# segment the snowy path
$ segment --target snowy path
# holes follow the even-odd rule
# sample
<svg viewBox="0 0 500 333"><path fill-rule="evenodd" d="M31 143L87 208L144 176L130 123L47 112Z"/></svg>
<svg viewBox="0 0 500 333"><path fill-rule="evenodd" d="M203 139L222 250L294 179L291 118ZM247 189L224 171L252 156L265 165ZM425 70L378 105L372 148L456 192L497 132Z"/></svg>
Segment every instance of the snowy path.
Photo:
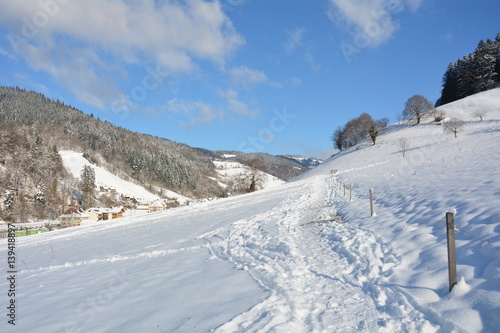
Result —
<svg viewBox="0 0 500 333"><path fill-rule="evenodd" d="M383 285L384 277L398 261L389 248L372 234L336 220L335 201L335 189L330 180L314 179L313 185L301 189L271 210L233 224L229 236L226 228L202 236L217 259L233 263L237 268L248 271L261 287L269 292L268 298L218 328L216 332L227 332L244 331L248 332L267 331L293 332L404 331L433 330L431 325L406 299L400 292Z"/></svg>

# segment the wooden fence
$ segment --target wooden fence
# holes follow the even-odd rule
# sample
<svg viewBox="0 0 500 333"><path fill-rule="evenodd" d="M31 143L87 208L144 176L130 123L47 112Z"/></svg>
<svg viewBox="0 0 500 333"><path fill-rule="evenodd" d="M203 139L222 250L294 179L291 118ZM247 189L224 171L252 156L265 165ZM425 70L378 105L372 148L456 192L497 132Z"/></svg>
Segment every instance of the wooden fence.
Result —
<svg viewBox="0 0 500 333"><path fill-rule="evenodd" d="M447 242L448 256L449 288L449 292L451 292L453 288L457 283L456 258L455 237L454 214L450 212L446 212L446 224ZM330 173L331 180L338 190L343 192L344 197L347 196L347 184L337 181L335 177L336 170L332 170ZM373 200L373 190L369 189L368 193L369 201L370 213L370 217L375 215ZM349 186L349 201L351 202L353 199L353 187L351 183Z"/></svg>

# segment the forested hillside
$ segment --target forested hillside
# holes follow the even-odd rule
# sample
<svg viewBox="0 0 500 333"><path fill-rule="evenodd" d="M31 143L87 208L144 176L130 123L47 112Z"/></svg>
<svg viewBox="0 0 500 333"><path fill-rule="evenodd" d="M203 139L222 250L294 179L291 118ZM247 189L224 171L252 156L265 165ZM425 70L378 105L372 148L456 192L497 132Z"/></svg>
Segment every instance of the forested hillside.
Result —
<svg viewBox="0 0 500 333"><path fill-rule="evenodd" d="M192 198L202 198L224 196L225 192L216 179L217 175L213 161L224 157L216 153L201 149L194 148L162 138L136 133L95 118L61 102L52 100L38 93L18 88L0 87L0 197L4 203L11 195L12 207L19 207L23 201L26 207L14 214L20 219L30 212L39 211L39 216L52 218L59 215L72 196L71 192L76 186L70 179L63 167L57 151L64 150L82 151L89 162L102 167L122 178L143 186L152 192L161 194L162 189L167 189ZM287 180L305 171L300 165L288 161L278 164L268 161L283 159L269 155L266 159L267 172ZM35 194L41 191L46 194L45 199L36 206ZM8 213L4 212L2 216L7 219L14 209Z"/></svg>
<svg viewBox="0 0 500 333"><path fill-rule="evenodd" d="M443 86L441 98L437 101L436 106L443 105L474 94L480 92L489 90L500 86L500 33L498 33L495 40L488 39L485 41L481 40L474 52L452 63L450 63L443 77Z"/></svg>

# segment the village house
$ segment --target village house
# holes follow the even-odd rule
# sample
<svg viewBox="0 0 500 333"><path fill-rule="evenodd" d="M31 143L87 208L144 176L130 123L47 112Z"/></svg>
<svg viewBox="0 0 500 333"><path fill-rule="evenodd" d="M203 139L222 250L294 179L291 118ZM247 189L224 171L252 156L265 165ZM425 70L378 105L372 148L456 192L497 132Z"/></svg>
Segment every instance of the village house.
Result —
<svg viewBox="0 0 500 333"><path fill-rule="evenodd" d="M149 212L149 206L150 206L152 202L149 201L144 199L139 199L138 201L137 199L137 204L135 209L141 211Z"/></svg>
<svg viewBox="0 0 500 333"><path fill-rule="evenodd" d="M80 225L83 220L87 220L90 217L82 208L70 207L64 214L60 216L60 225L62 228L67 227L76 226Z"/></svg>
<svg viewBox="0 0 500 333"><path fill-rule="evenodd" d="M149 207L148 211L149 213L166 210L168 208L164 200L156 200L150 204Z"/></svg>
<svg viewBox="0 0 500 333"><path fill-rule="evenodd" d="M121 195L120 198L121 202L125 208L130 209L134 209L136 208L138 204L138 200L134 197Z"/></svg>
<svg viewBox="0 0 500 333"><path fill-rule="evenodd" d="M118 218L122 218L124 214L126 211L127 210L122 207L121 206L119 207L114 207L111 209L112 219Z"/></svg>
<svg viewBox="0 0 500 333"><path fill-rule="evenodd" d="M86 212L90 217L89 219L94 221L98 221L111 219L111 215L109 209L105 208L88 208Z"/></svg>
<svg viewBox="0 0 500 333"><path fill-rule="evenodd" d="M122 207L114 207L112 208L90 208L85 212L89 215L89 219L92 220L97 221L108 220L122 217L126 210Z"/></svg>

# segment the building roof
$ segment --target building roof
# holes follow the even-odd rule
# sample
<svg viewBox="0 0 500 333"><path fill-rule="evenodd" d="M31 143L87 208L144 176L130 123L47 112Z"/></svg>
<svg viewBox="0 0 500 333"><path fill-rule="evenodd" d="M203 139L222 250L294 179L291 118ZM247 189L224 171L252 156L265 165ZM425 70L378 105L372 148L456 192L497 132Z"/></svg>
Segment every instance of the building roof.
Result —
<svg viewBox="0 0 500 333"><path fill-rule="evenodd" d="M84 209L79 208L71 207L73 208L69 208L65 213L66 214L61 215L60 218L86 218L91 217L82 210Z"/></svg>
<svg viewBox="0 0 500 333"><path fill-rule="evenodd" d="M92 211L96 213L97 214L112 213L116 214L126 210L121 206L118 207L108 208L99 208L93 207L95 208L90 208L86 211Z"/></svg>
<svg viewBox="0 0 500 333"><path fill-rule="evenodd" d="M157 200L153 202L150 206L151 207L166 207L165 202L164 204L163 200Z"/></svg>

